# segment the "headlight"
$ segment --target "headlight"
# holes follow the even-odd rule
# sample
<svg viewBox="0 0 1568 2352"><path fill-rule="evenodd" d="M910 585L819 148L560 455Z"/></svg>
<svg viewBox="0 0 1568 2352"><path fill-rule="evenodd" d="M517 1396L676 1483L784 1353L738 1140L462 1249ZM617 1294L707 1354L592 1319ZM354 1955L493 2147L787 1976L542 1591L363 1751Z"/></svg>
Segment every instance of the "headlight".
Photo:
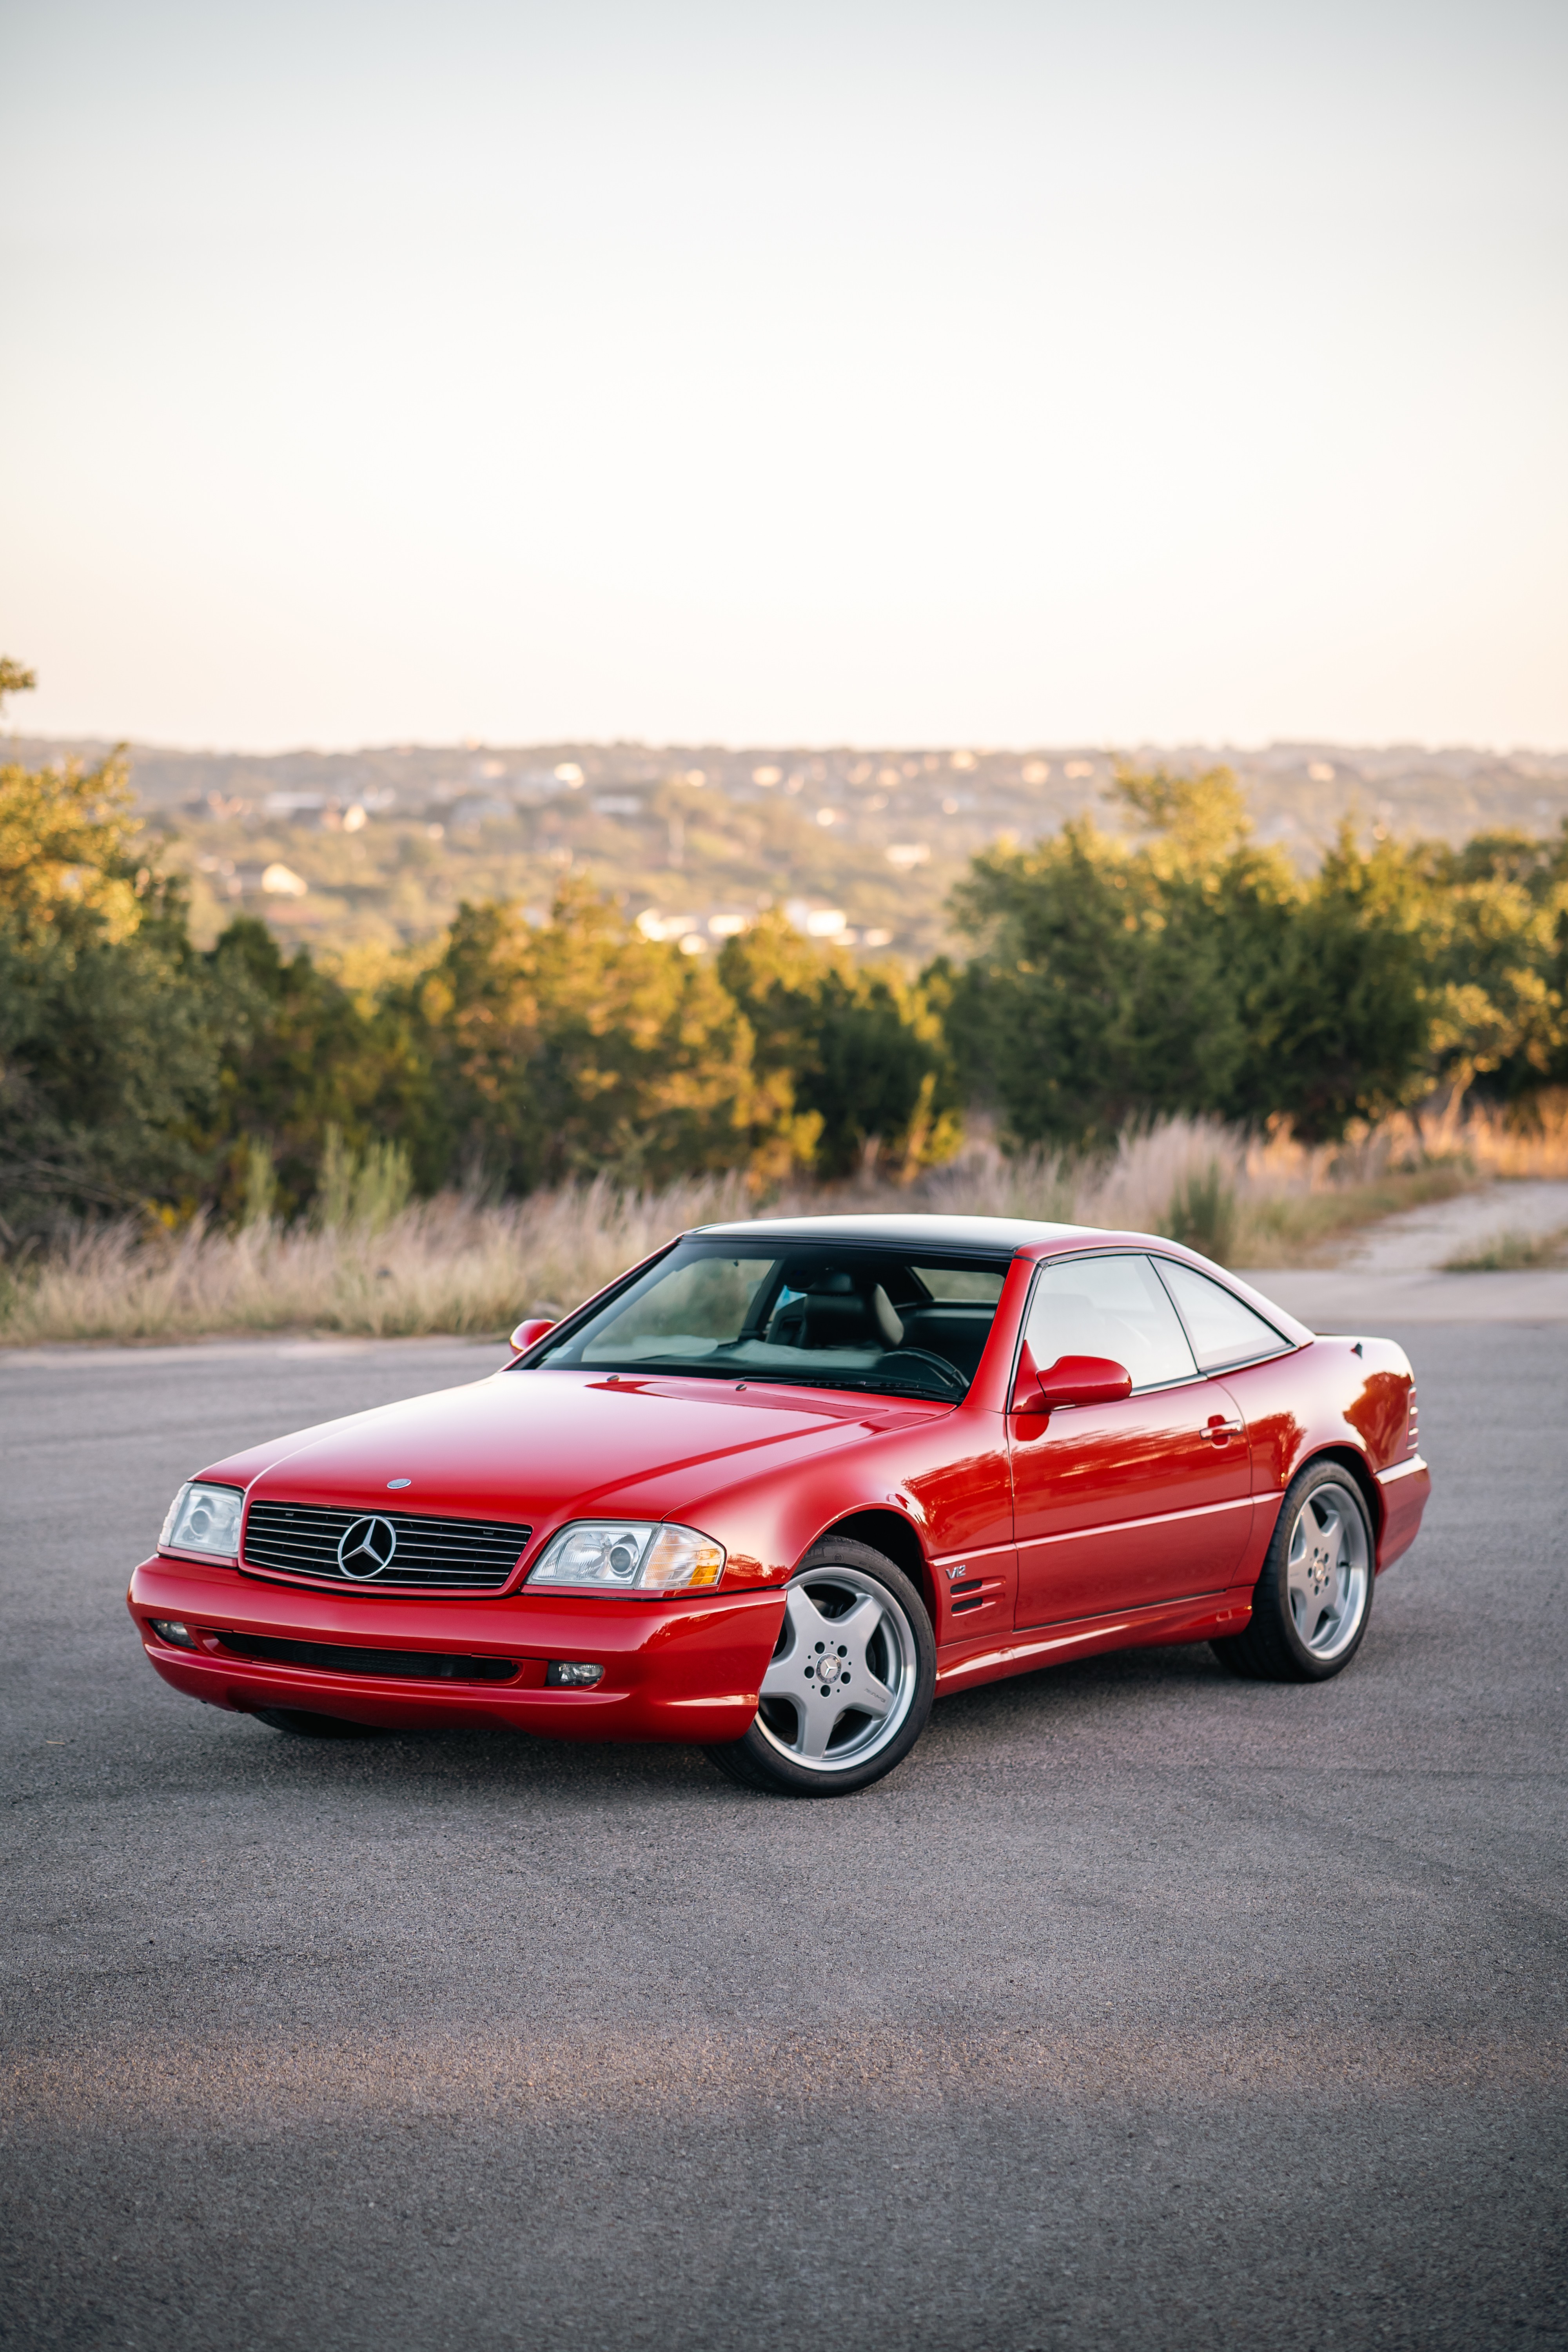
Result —
<svg viewBox="0 0 1568 2352"><path fill-rule="evenodd" d="M216 1554L236 1559L238 1555L240 1525L245 1490L223 1486L191 1483L181 1487L168 1511L159 1538L159 1548Z"/></svg>
<svg viewBox="0 0 1568 2352"><path fill-rule="evenodd" d="M647 1594L710 1588L720 1583L726 1555L723 1548L708 1537L685 1527L657 1523L584 1522L565 1528L552 1539L526 1580L529 1586L548 1585Z"/></svg>

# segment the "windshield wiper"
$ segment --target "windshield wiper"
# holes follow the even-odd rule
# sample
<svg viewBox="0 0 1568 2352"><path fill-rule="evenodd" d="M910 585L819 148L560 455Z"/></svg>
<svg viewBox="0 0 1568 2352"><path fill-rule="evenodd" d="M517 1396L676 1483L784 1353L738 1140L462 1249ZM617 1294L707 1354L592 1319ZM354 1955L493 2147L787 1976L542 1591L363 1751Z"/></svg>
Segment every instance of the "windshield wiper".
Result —
<svg viewBox="0 0 1568 2352"><path fill-rule="evenodd" d="M760 1370L737 1363L716 1367L710 1361L685 1359L659 1360L642 1359L634 1362L574 1367L597 1373L616 1372L623 1376L684 1377L706 1378L748 1387L765 1384L840 1389L876 1394L902 1395L932 1402L957 1402L960 1397L953 1391L917 1385L911 1381L880 1381L864 1374L793 1371L771 1368Z"/></svg>

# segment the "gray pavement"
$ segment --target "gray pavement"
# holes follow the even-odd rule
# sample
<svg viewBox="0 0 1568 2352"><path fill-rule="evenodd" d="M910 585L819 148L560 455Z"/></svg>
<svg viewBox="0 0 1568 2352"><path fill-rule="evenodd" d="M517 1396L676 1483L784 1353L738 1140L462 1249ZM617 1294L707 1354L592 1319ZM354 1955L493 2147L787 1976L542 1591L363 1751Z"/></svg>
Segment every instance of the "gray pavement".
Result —
<svg viewBox="0 0 1568 2352"><path fill-rule="evenodd" d="M176 1698L142 1661L120 1595L180 1475L240 1440L474 1375L494 1356L452 1344L57 1351L0 1361L5 1646L5 2204L0 2343L30 2347L413 2347L413 2352L843 2346L1016 2352L1047 2347L1485 2347L1568 2343L1563 2232L1568 1334L1559 1321L1410 1328L1436 1493L1420 1546L1381 1586L1368 1642L1346 1675L1315 1690L1232 1684L1200 1648L1131 1654L946 1700L911 1759L879 1789L837 1804L783 1804L731 1790L687 1750L561 1748L496 1733L305 1744Z"/></svg>

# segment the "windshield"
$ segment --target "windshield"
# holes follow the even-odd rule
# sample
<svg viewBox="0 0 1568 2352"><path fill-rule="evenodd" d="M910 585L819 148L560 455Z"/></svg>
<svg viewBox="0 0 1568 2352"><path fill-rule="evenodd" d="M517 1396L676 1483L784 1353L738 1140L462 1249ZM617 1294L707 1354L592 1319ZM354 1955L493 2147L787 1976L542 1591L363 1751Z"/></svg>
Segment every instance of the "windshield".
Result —
<svg viewBox="0 0 1568 2352"><path fill-rule="evenodd" d="M768 1251L695 1240L683 1242L667 1257L534 1360L553 1365L639 1373L680 1373L749 1383L773 1381L907 1394L954 1402L965 1395L979 1363L1005 1277L1007 1260L959 1258L868 1245L779 1244Z"/></svg>

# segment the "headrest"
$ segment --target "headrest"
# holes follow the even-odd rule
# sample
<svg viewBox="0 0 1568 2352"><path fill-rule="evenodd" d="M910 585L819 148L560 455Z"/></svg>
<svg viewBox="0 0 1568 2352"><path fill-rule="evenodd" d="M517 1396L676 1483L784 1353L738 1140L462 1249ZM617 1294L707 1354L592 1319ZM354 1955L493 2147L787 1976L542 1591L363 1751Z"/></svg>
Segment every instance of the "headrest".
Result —
<svg viewBox="0 0 1568 2352"><path fill-rule="evenodd" d="M898 1347L903 1340L903 1325L881 1284L876 1285L868 1299L857 1290L849 1272L840 1270L806 1293L804 1301L805 1326L808 1343L820 1346L871 1344L879 1340L884 1346Z"/></svg>

